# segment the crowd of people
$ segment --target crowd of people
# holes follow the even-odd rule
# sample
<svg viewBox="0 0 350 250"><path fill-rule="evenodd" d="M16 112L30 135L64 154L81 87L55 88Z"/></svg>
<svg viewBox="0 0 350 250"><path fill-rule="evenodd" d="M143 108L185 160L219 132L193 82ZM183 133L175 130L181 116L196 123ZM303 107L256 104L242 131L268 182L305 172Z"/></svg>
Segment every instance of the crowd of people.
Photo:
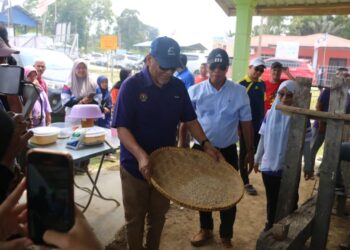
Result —
<svg viewBox="0 0 350 250"><path fill-rule="evenodd" d="M103 75L99 76L96 82L90 77L87 63L81 59L75 60L73 67L61 94L62 105L65 107L66 121L71 122L69 115L73 106L79 104L98 104L105 116L95 121L98 126L117 129L121 144L120 151L120 170L128 247L132 250L159 249L162 232L170 202L150 184L152 169L149 158L150 153L161 147L172 146L189 147L189 138L193 138L192 148L203 151L218 161L226 161L239 171L246 191L250 195L259 195L249 179L250 172L261 172L266 194L267 206L266 210L267 218L263 232L271 229L274 224L278 197L285 160L290 117L276 109L276 104L293 105L294 97L298 89L298 84L288 69L278 62L271 65L271 78L266 81L260 79L266 68L263 58L256 58L250 61L246 75L236 83L226 78L230 63L227 51L219 48L210 51L206 62L201 63L199 75L195 78L186 66L187 56L180 53L180 47L176 41L167 37L159 37L152 42L150 52L145 58L145 67L133 76L128 68L120 70L120 79L109 91L108 87L109 79ZM33 65L25 66L25 77L39 89L40 95L30 115L29 122L19 115L15 115L18 100L14 100L6 96L0 96L0 129L2 138L0 145L0 249L23 249L33 243L26 236L25 204L17 204L25 188L25 180L21 181L21 170L15 163L16 154L24 149L28 140L34 134L27 128L50 125L52 112L48 98L48 88L43 77L45 70L45 59L37 59ZM75 225L68 233L47 231L44 236L45 242L56 245L60 249L102 249L101 245L80 211L76 209ZM320 123L312 128L317 128L311 136L311 123L309 122L304 146L311 152L304 152L305 167L304 174L306 181L313 178L313 166L317 150L324 140L324 125ZM223 249L233 249L232 239L237 206L220 212L220 227L219 232ZM196 247L204 246L213 236L213 218L211 212L199 212L199 231L191 238L190 243ZM0 62L16 63L10 54L18 52L9 47L6 38L0 37ZM325 89L321 94L317 105L320 110L328 111L329 91ZM115 156L109 154L107 160L116 161ZM282 72L286 73L288 79L281 79ZM348 149L350 145L343 145L343 151Z"/></svg>

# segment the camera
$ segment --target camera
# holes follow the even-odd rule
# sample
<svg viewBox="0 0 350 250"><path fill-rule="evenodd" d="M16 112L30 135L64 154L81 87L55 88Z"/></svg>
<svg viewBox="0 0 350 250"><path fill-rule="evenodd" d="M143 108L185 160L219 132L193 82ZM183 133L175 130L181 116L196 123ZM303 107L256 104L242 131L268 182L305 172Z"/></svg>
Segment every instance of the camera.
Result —
<svg viewBox="0 0 350 250"><path fill-rule="evenodd" d="M0 94L5 95L13 95L22 96L23 100L25 104L22 109L22 115L27 118L28 118L31 111L34 105L40 94L40 90L32 83L28 82L24 80L24 70L22 67L10 65L0 65Z"/></svg>

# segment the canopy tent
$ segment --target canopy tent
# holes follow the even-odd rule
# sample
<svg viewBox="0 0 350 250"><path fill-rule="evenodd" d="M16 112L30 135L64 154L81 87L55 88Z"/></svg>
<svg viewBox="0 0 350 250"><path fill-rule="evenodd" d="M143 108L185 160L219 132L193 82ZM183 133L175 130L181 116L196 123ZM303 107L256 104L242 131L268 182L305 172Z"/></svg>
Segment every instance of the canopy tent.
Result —
<svg viewBox="0 0 350 250"><path fill-rule="evenodd" d="M7 9L0 13L0 23L9 23L12 25L21 25L31 27L37 27L39 22L34 18L31 14L21 7L17 5Z"/></svg>
<svg viewBox="0 0 350 250"><path fill-rule="evenodd" d="M180 45L181 49L191 51L195 51L199 50L200 51L207 50L207 48L205 46L200 43L193 43L195 44L189 43L180 43ZM153 41L146 41L144 42L138 43L133 45L134 47L141 48L150 48L151 46L151 42Z"/></svg>

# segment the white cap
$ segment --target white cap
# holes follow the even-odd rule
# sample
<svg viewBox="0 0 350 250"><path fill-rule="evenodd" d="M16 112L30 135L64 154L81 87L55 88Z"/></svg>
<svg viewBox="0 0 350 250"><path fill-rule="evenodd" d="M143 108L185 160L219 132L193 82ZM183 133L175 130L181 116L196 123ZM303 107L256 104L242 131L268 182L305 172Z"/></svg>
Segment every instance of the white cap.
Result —
<svg viewBox="0 0 350 250"><path fill-rule="evenodd" d="M266 66L264 61L261 57L257 57L259 58L252 59L250 62L249 66L257 67L260 66L264 66L266 69Z"/></svg>

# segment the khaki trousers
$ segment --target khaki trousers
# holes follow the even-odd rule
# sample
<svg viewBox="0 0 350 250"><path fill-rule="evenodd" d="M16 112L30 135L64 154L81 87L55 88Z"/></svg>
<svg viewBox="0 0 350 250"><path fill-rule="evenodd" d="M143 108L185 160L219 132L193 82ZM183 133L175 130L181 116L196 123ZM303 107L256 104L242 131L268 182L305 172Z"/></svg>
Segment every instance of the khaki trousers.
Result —
<svg viewBox="0 0 350 250"><path fill-rule="evenodd" d="M169 208L169 200L163 196L150 184L133 176L122 167L121 168L120 173L122 186L123 202L125 213L126 227L127 241L130 250L141 250L145 249L150 250L158 250L162 231L165 221L165 215ZM145 238L145 247L143 248L144 231L146 231Z"/></svg>

